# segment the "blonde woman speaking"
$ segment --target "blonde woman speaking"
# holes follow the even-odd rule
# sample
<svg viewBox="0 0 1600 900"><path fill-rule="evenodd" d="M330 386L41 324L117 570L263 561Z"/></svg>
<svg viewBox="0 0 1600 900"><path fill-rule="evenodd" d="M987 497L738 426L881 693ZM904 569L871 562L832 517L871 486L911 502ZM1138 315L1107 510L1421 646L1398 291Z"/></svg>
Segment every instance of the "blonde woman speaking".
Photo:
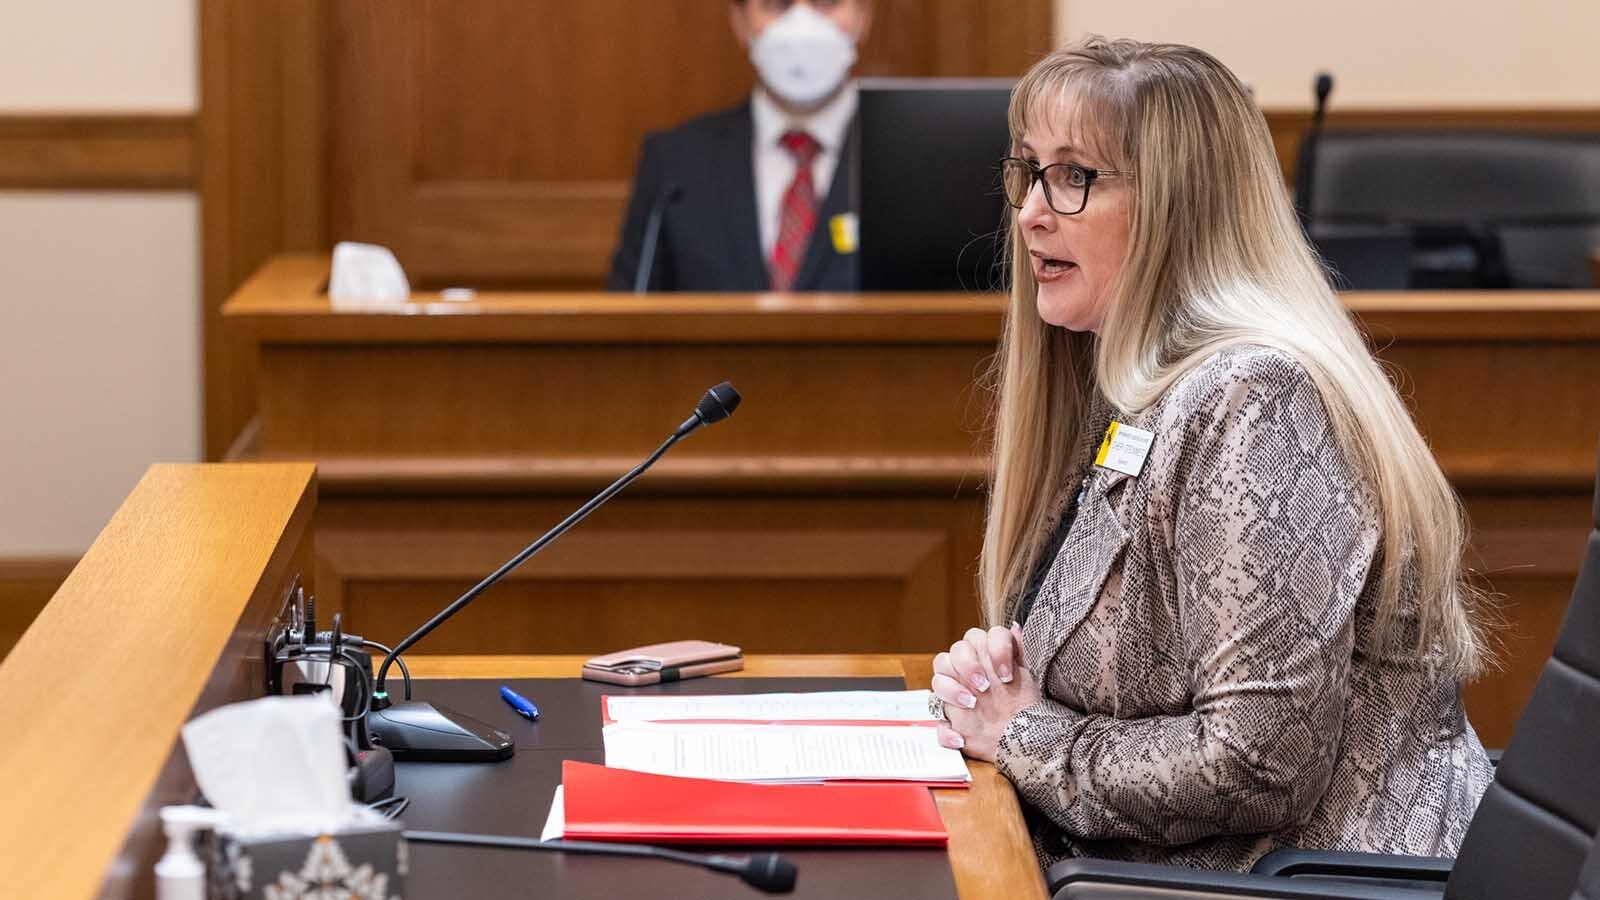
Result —
<svg viewBox="0 0 1600 900"><path fill-rule="evenodd" d="M1242 870L1276 846L1454 855L1492 768L1463 711L1460 684L1486 664L1486 600L1463 579L1464 522L1458 501L1307 244L1289 204L1264 119L1239 81L1213 57L1190 47L1094 39L1041 60L1016 86L1009 109L1014 154L1001 165L1012 216L1012 292L998 366L992 484L979 574L986 631L975 629L935 658L932 687L947 719L940 740L999 767L1023 798L1043 863L1074 855Z"/></svg>

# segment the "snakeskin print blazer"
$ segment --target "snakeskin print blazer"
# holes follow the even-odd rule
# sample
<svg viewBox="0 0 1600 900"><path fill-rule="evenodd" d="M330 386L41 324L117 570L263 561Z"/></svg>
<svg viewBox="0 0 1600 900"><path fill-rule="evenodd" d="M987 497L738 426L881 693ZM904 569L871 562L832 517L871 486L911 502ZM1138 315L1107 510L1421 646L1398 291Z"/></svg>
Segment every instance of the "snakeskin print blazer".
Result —
<svg viewBox="0 0 1600 900"><path fill-rule="evenodd" d="M1337 446L1320 394L1304 368L1285 353L1255 346L1220 351L1185 375L1142 415L1117 418L1156 434L1138 477L1089 466L1112 412L1102 399L1090 407L1092 429L1073 460L1072 495L1084 484L1080 509L1024 623L1024 653L1044 698L1011 719L997 748L997 764L1023 797L1037 853L1045 865L1071 855L1243 871L1276 846L1453 856L1493 770L1464 713L1458 683L1431 672L1413 652L1371 652L1379 526L1374 493ZM1415 614L1402 609L1401 624L1415 637Z"/></svg>

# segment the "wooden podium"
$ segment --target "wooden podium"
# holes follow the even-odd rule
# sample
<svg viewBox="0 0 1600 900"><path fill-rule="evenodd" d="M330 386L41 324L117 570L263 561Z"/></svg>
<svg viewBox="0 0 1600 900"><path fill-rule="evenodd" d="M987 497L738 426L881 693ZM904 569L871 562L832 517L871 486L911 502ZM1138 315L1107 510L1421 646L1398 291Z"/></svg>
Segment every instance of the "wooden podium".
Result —
<svg viewBox="0 0 1600 900"><path fill-rule="evenodd" d="M317 478L309 464L273 465L160 465L152 467L0 668L0 768L8 782L0 815L0 872L24 897L137 899L154 895L152 867L166 845L157 815L161 805L191 803L198 797L178 733L188 719L225 703L261 696L265 690L264 638L288 601L289 589L311 565L311 529L317 505ZM1044 897L1044 886L1012 788L991 765L971 762L971 789L935 791L935 801L950 834L949 863L962 900ZM744 676L902 676L913 686L931 676L928 656L750 657ZM412 657L411 669L418 677L574 677L582 657L476 657ZM522 750L540 750L536 739L522 736ZM494 764L475 770L492 779Z"/></svg>
<svg viewBox="0 0 1600 900"><path fill-rule="evenodd" d="M979 431L984 401L974 384L994 347L1000 302L992 297L723 296L655 297L488 293L466 304L424 295L397 312L335 312L323 294L328 260L296 256L271 263L230 300L223 315L255 335L260 353L258 419L229 455L235 459L315 459L324 500L317 535L320 595L355 628L395 640L652 451L688 415L707 387L729 379L745 397L736 415L687 439L632 487L429 639L431 653L568 653L699 635L739 645L751 653L931 651L977 618L971 587L981 528Z"/></svg>
<svg viewBox="0 0 1600 900"><path fill-rule="evenodd" d="M774 653L934 651L976 621L973 568L981 539L985 376L999 332L1004 299L993 295L650 295L483 293L461 304L424 292L396 310L335 311L325 296L327 256L278 257L259 272L225 305L225 320L252 335L259 352L258 417L231 450L233 460L315 460L321 477L317 575L322 598L363 632L395 640L654 449L711 384L730 379L746 397L736 416L689 439L623 495L430 638L430 653L566 653L699 635ZM1575 576L1586 525L1600 404L1600 293L1351 293L1345 298L1395 377L1473 520L1477 555L1469 562L1507 596L1506 670L1474 687L1468 703L1486 742L1503 743L1550 647Z"/></svg>

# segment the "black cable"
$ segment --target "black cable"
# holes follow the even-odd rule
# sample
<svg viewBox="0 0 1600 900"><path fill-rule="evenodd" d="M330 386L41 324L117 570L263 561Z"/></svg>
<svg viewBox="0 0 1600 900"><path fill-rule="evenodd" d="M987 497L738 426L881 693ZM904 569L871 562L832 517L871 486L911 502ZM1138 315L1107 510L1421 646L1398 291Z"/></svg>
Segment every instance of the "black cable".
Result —
<svg viewBox="0 0 1600 900"><path fill-rule="evenodd" d="M388 819L395 819L407 809L411 802L409 798L396 796L368 804L368 808L379 813Z"/></svg>
<svg viewBox="0 0 1600 900"><path fill-rule="evenodd" d="M797 874L795 866L774 853L755 854L750 856L701 855L650 845L561 840L543 841L525 837L406 830L401 834L408 843L437 844L597 855L625 856L663 859L736 875L747 884L769 893L787 893L793 890Z"/></svg>
<svg viewBox="0 0 1600 900"><path fill-rule="evenodd" d="M411 688L411 677L407 666L401 656L395 656L394 660L401 672L403 680L403 693L405 701L412 699ZM393 654L391 648L384 644L373 640L363 639L364 643L381 651L387 656Z"/></svg>
<svg viewBox="0 0 1600 900"><path fill-rule="evenodd" d="M298 653L292 653L286 657L284 661L312 660L325 661L329 667L320 686L331 691L331 673L334 666L348 667L356 672L363 698L361 710L352 716L341 716L340 721L345 723L360 720L371 712L373 678L349 648L340 648L339 655L343 662L333 659L331 652L325 657L317 653L309 652L309 648L304 648Z"/></svg>
<svg viewBox="0 0 1600 900"><path fill-rule="evenodd" d="M366 668L350 649L341 648L338 653L349 663L349 667L355 671L358 677L363 698L361 710L354 715L342 717L341 722L349 722L363 720L371 711L373 687L374 681Z"/></svg>

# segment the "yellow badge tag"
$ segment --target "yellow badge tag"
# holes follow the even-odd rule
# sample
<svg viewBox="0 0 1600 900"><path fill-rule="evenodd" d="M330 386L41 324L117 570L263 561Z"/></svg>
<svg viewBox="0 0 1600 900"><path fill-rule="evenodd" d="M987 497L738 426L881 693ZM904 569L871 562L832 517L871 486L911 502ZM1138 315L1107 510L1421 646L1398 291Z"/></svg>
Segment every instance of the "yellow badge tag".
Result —
<svg viewBox="0 0 1600 900"><path fill-rule="evenodd" d="M831 217L829 221L829 228L835 252L840 255L849 255L857 252L859 237L859 225L857 215L853 213L841 213Z"/></svg>
<svg viewBox="0 0 1600 900"><path fill-rule="evenodd" d="M1141 471L1154 437L1153 433L1112 420L1093 463L1098 467L1107 468L1136 477Z"/></svg>

